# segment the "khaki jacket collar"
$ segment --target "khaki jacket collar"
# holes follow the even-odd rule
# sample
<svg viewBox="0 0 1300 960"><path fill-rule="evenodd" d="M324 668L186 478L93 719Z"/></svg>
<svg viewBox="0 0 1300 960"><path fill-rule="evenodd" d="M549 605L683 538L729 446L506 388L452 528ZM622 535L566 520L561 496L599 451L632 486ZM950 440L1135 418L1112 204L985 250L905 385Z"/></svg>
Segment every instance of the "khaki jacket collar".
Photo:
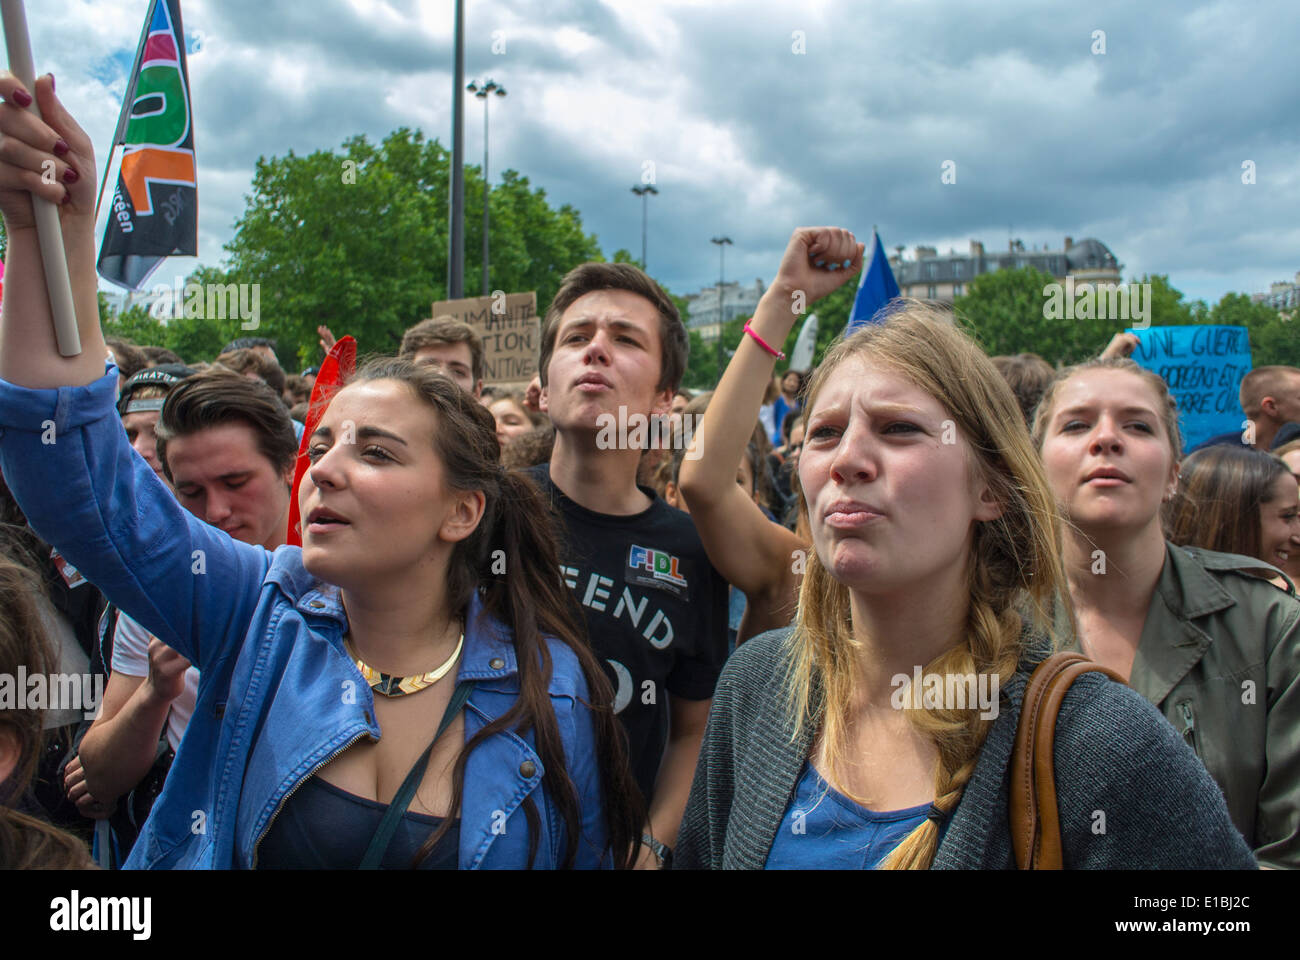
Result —
<svg viewBox="0 0 1300 960"><path fill-rule="evenodd" d="M1232 606L1238 601L1189 554L1167 542L1165 561L1153 595L1130 675L1130 685L1152 703L1160 705L1171 690L1199 663L1213 639L1193 621Z"/></svg>

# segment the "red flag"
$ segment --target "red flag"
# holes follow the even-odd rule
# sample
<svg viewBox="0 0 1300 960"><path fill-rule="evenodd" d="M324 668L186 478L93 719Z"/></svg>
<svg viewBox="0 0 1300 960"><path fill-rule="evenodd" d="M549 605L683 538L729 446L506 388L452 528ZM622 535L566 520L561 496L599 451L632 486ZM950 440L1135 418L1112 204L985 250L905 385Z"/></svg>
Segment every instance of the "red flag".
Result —
<svg viewBox="0 0 1300 960"><path fill-rule="evenodd" d="M315 380L297 460L291 498L291 503L286 543L301 546L300 518L297 491L309 464L306 453L314 433L329 402L355 370L357 346L354 337L346 336L334 343L321 366Z"/></svg>

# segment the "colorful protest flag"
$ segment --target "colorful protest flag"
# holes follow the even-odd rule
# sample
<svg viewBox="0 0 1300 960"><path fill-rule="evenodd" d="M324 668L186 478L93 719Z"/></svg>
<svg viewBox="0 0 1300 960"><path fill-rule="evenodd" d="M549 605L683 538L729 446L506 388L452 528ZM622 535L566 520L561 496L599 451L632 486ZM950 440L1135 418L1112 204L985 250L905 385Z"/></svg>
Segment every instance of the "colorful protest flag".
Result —
<svg viewBox="0 0 1300 960"><path fill-rule="evenodd" d="M114 283L137 292L165 257L197 255L197 190L191 102L179 0L152 0L110 153L118 144L124 145L121 165L98 263L99 275Z"/></svg>
<svg viewBox="0 0 1300 960"><path fill-rule="evenodd" d="M855 299L847 326L848 332L872 320L876 313L890 301L900 296L900 291L893 274L879 236L873 232L874 243L869 264L863 269Z"/></svg>

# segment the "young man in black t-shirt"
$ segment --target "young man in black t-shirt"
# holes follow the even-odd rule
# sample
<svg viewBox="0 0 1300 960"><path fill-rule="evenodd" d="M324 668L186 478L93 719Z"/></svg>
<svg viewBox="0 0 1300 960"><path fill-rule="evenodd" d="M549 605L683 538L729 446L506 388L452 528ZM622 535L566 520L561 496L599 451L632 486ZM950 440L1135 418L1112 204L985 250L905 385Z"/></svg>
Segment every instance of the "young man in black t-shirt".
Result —
<svg viewBox="0 0 1300 960"><path fill-rule="evenodd" d="M667 414L686 365L687 338L675 305L656 283L635 267L625 264L587 263L568 273L545 318L540 357L541 403L557 429L551 461L530 471L560 512L568 541L560 547L562 572L584 611L591 645L605 664L616 693L615 707L628 733L632 768L650 807L640 866L658 866L674 842L690 788L714 688L726 655L727 585L710 564L690 518L670 508L649 489L636 484L637 468L652 416Z"/></svg>

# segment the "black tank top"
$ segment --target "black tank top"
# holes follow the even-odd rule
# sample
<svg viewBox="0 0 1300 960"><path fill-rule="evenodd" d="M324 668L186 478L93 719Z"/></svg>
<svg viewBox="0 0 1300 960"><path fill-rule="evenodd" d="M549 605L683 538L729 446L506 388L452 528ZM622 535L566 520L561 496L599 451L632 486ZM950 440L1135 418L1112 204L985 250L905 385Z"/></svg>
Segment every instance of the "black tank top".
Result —
<svg viewBox="0 0 1300 960"><path fill-rule="evenodd" d="M357 869L387 809L387 805L356 796L313 776L303 783L284 805L270 830L262 840L257 857L259 869ZM413 858L425 841L444 822L442 818L408 812L403 815L381 864L383 869L410 869ZM457 820L418 868L454 870L458 868L459 824Z"/></svg>

